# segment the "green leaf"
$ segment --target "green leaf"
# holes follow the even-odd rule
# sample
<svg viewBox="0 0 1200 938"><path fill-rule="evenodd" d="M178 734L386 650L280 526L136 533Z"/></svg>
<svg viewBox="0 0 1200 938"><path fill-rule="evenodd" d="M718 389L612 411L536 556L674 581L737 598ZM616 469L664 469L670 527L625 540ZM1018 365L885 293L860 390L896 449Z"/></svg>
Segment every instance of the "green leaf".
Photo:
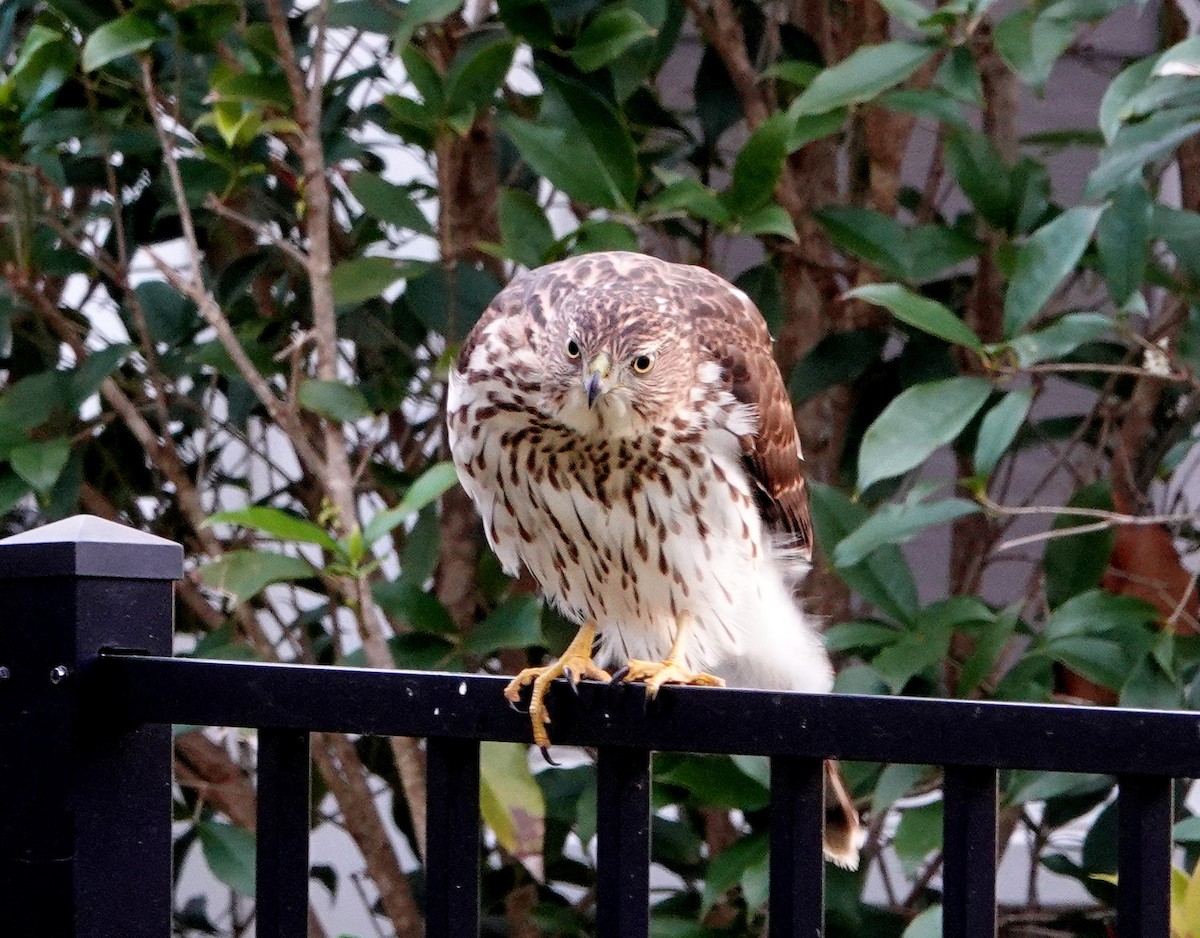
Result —
<svg viewBox="0 0 1200 938"><path fill-rule="evenodd" d="M925 909L909 923L900 938L938 938L942 935L943 909L941 905L934 905Z"/></svg>
<svg viewBox="0 0 1200 938"><path fill-rule="evenodd" d="M880 107L896 112L927 118L954 127L965 128L969 126L963 117L960 103L942 91L933 89L902 89L885 93L879 97L875 103Z"/></svg>
<svg viewBox="0 0 1200 938"><path fill-rule="evenodd" d="M444 113L448 123L457 133L464 134L470 130L477 113L491 104L499 87L509 71L516 48L516 41L510 38L486 42L469 54L456 60L446 78Z"/></svg>
<svg viewBox="0 0 1200 938"><path fill-rule="evenodd" d="M316 575L312 566L300 557L259 550L237 550L228 552L216 560L202 567L200 573L202 581L207 585L231 597L235 603L245 602L273 583L308 579Z"/></svg>
<svg viewBox="0 0 1200 938"><path fill-rule="evenodd" d="M914 31L919 31L923 23L930 17L931 11L916 0L878 0L880 6L900 22Z"/></svg>
<svg viewBox="0 0 1200 938"><path fill-rule="evenodd" d="M702 915L721 899L728 890L739 884L742 876L748 869L765 861L769 854L769 840L765 831L758 831L738 840L711 859L705 879L702 901Z"/></svg>
<svg viewBox="0 0 1200 938"><path fill-rule="evenodd" d="M530 770L528 762L528 746L484 740L480 748L480 809L484 822L494 832L499 846L526 865L541 879L540 863L545 834L546 806L543 792Z"/></svg>
<svg viewBox="0 0 1200 938"><path fill-rule="evenodd" d="M456 635L457 628L449 612L437 597L417 586L401 580L374 582L371 587L372 594L379 606L391 617L399 620L413 629L424 633L446 636Z"/></svg>
<svg viewBox="0 0 1200 938"><path fill-rule="evenodd" d="M807 87L821 70L820 66L810 61L798 60L780 60L768 67L763 73L763 78L777 78L801 88Z"/></svg>
<svg viewBox="0 0 1200 938"><path fill-rule="evenodd" d="M1013 772L1006 799L1012 806L1048 800L1065 796L1078 796L1112 788L1113 779L1109 775L1048 771L1020 770Z"/></svg>
<svg viewBox="0 0 1200 938"><path fill-rule="evenodd" d="M855 380L877 361L887 340L887 333L877 329L861 329L830 333L822 338L803 359L794 366L788 381L788 392L793 403L799 405L832 387Z"/></svg>
<svg viewBox="0 0 1200 938"><path fill-rule="evenodd" d="M979 106L982 102L982 84L977 64L971 50L963 44L952 48L939 67L934 79L935 83L955 98L968 104Z"/></svg>
<svg viewBox="0 0 1200 938"><path fill-rule="evenodd" d="M833 553L833 561L837 567L853 566L884 545L905 543L927 529L981 511L978 505L965 499L952 498L931 502L919 502L909 501L884 505L863 524L839 543Z"/></svg>
<svg viewBox="0 0 1200 938"><path fill-rule="evenodd" d="M918 870L925 859L941 846L944 810L943 802L939 800L926 805L911 808L903 812L894 837L893 846L906 874L911 876Z"/></svg>
<svg viewBox="0 0 1200 938"><path fill-rule="evenodd" d="M787 146L791 123L785 114L774 114L759 125L746 141L735 161L730 185L721 197L722 202L737 217L744 217L765 205L771 199L788 153Z"/></svg>
<svg viewBox="0 0 1200 938"><path fill-rule="evenodd" d="M1195 843L1200 842L1200 816L1192 816L1176 823L1173 828L1172 835L1172 840L1183 843Z"/></svg>
<svg viewBox="0 0 1200 938"><path fill-rule="evenodd" d="M510 135L526 161L553 184L574 198L605 208L628 210L635 198L638 184L637 154L629 130L621 117L606 100L584 86L546 72L540 72L545 88L542 110L537 124L503 117L500 124Z"/></svg>
<svg viewBox="0 0 1200 938"><path fill-rule="evenodd" d="M755 912L763 908L769 899L769 887L770 881L769 858L764 857L744 870L739 883L744 901L748 910Z"/></svg>
<svg viewBox="0 0 1200 938"><path fill-rule="evenodd" d="M728 756L688 755L681 757L665 771L656 773L656 781L679 786L686 789L690 803L702 806L749 811L756 811L766 807L770 800L769 788L759 780L742 771Z"/></svg>
<svg viewBox="0 0 1200 938"><path fill-rule="evenodd" d="M1182 689L1173 677L1151 656L1147 656L1135 664L1120 692L1119 699L1120 706L1125 707L1147 709L1188 709Z"/></svg>
<svg viewBox="0 0 1200 938"><path fill-rule="evenodd" d="M1103 96L1099 106L1098 117L1099 126L1106 142L1111 145L1124 119L1123 111L1128 101L1143 88L1150 76L1154 65L1154 58L1147 57L1138 60L1121 71L1110 83Z"/></svg>
<svg viewBox="0 0 1200 938"><path fill-rule="evenodd" d="M1068 536L1060 536L1047 542L1043 560L1046 600L1053 610L1068 603L1071 599L1099 586L1109 563L1115 539L1115 532L1110 528ZM1082 487L1072 495L1067 506L1109 511L1114 510L1111 489L1107 481L1101 480ZM1055 518L1051 530L1060 531L1095 522L1094 518L1080 515L1062 514Z"/></svg>
<svg viewBox="0 0 1200 938"><path fill-rule="evenodd" d="M1003 611L992 623L984 626L982 630L976 635L974 647L970 655L961 667L955 690L957 696L968 697L993 670L1015 630L1019 620L1016 609Z"/></svg>
<svg viewBox="0 0 1200 938"><path fill-rule="evenodd" d="M426 469L409 487L401 501L394 507L376 514L366 526L363 532L364 541L369 546L391 531L438 498L458 481L457 473L452 462L442 461Z"/></svg>
<svg viewBox="0 0 1200 938"><path fill-rule="evenodd" d="M926 620L922 614L912 629L902 633L895 642L881 650L870 662L872 668L884 679L892 693L900 693L912 678L944 661L949 652L950 643L954 632L953 624L944 621Z"/></svg>
<svg viewBox="0 0 1200 938"><path fill-rule="evenodd" d="M1075 636L1056 640L1046 646L1046 651L1057 661L1091 681L1112 690L1119 690L1128 678L1133 666L1130 653L1118 641L1087 636Z"/></svg>
<svg viewBox="0 0 1200 938"><path fill-rule="evenodd" d="M976 472L983 477L989 476L1003 455L1012 443L1025 420L1034 398L1034 391L1029 387L1008 392L985 415L980 423L973 460Z"/></svg>
<svg viewBox="0 0 1200 938"><path fill-rule="evenodd" d="M977 350L983 349L981 341L974 331L949 309L940 303L915 293L898 284L868 284L849 291L846 295L888 308L898 319L949 342Z"/></svg>
<svg viewBox="0 0 1200 938"><path fill-rule="evenodd" d="M8 456L13 470L37 492L44 495L53 488L66 465L71 453L70 441L64 437L51 440L34 442L13 447Z"/></svg>
<svg viewBox="0 0 1200 938"><path fill-rule="evenodd" d="M731 213L714 191L693 177L665 178L666 186L644 208L652 216L669 216L682 213L712 221L723 226L731 222Z"/></svg>
<svg viewBox="0 0 1200 938"><path fill-rule="evenodd" d="M68 405L69 399L66 375L50 370L22 378L6 390L0 398L0 425L30 430L47 422L57 407Z"/></svg>
<svg viewBox="0 0 1200 938"><path fill-rule="evenodd" d="M1016 355L1018 363L1022 368L1041 362L1064 357L1083 344L1098 340L1113 329L1113 322L1109 317L1096 313L1070 313L1057 318L1044 328L1033 332L1024 333L1006 344L988 348L1007 348Z"/></svg>
<svg viewBox="0 0 1200 938"><path fill-rule="evenodd" d="M404 5L394 0L337 0L329 7L328 24L331 27L354 29L382 35L393 35L401 23L404 15Z"/></svg>
<svg viewBox="0 0 1200 938"><path fill-rule="evenodd" d="M466 654L489 655L503 649L517 649L546 644L541 629L541 605L535 596L523 593L512 596L467 634L461 643L461 650Z"/></svg>
<svg viewBox="0 0 1200 938"><path fill-rule="evenodd" d="M390 287L407 276L409 270L408 266L385 257L361 257L339 262L332 270L331 281L335 303L339 305L356 304L379 296Z"/></svg>
<svg viewBox="0 0 1200 938"><path fill-rule="evenodd" d="M765 235L774 235L794 242L799 239L793 220L787 211L780 205L768 203L743 216L737 227L741 234L750 237L757 237Z"/></svg>
<svg viewBox="0 0 1200 938"><path fill-rule="evenodd" d="M814 141L834 134L841 130L847 120L848 112L846 108L838 108L824 113L798 116L795 120L788 139L788 152L792 153ZM789 110L789 117L793 116Z"/></svg>
<svg viewBox="0 0 1200 938"><path fill-rule="evenodd" d="M1045 85L1054 63L1069 46L1075 34L1076 26L1074 22L1044 14L1033 8L1018 10L1002 19L994 28L994 40L997 51L1025 83L1039 90Z"/></svg>
<svg viewBox="0 0 1200 938"><path fill-rule="evenodd" d="M957 377L940 381L919 384L903 392L890 403L866 431L861 442L858 460L858 488L864 490L877 481L904 473L920 464L937 448L954 440L970 422L986 401L991 391L991 383L981 378Z"/></svg>
<svg viewBox="0 0 1200 938"><path fill-rule="evenodd" d="M395 47L400 48L407 45L416 31L422 26L428 23L445 19L462 6L462 0L410 0L404 6L402 20L393 38Z"/></svg>
<svg viewBox="0 0 1200 938"><path fill-rule="evenodd" d="M885 274L907 280L911 260L905 229L891 217L877 211L850 206L829 206L816 212L818 220L836 246L865 260L882 270Z"/></svg>
<svg viewBox="0 0 1200 938"><path fill-rule="evenodd" d="M622 207L623 199L615 183L592 148L575 148L571 133L565 128L501 115L500 124L531 168L573 199L600 207L615 209Z"/></svg>
<svg viewBox="0 0 1200 938"><path fill-rule="evenodd" d="M930 767L926 765L898 763L885 766L879 777L872 795L871 808L872 814L885 811L916 786L919 782L930 774Z"/></svg>
<svg viewBox="0 0 1200 938"><path fill-rule="evenodd" d="M245 896L255 897L255 863L256 839L253 833L226 823L211 821L199 821L195 825L205 859L214 876L221 882Z"/></svg>
<svg viewBox="0 0 1200 938"><path fill-rule="evenodd" d="M428 235L433 235L434 229L406 188L386 180L376 173L360 172L349 177L349 188L366 213L389 224ZM358 261L388 261L387 265L373 264L368 266L377 267L387 282L378 288L380 292L395 281L395 267L388 258L362 258ZM374 294L368 294L359 298L365 299Z"/></svg>
<svg viewBox="0 0 1200 938"><path fill-rule="evenodd" d="M1141 286L1147 267L1150 243L1150 231L1153 215L1153 202L1144 184L1139 180L1120 187L1113 192L1111 201L1101 217L1096 232L1096 243L1100 260L1100 268L1114 302L1120 309Z"/></svg>
<svg viewBox="0 0 1200 938"><path fill-rule="evenodd" d="M205 521L206 525L222 523L235 524L261 531L281 540L316 544L336 553L339 549L337 542L323 529L314 523L279 509L265 506L252 506L246 508L220 512L211 516Z"/></svg>
<svg viewBox="0 0 1200 938"><path fill-rule="evenodd" d="M546 262L556 239L544 212L534 197L521 190L505 187L500 189L499 202L499 220L505 248L508 255L523 265L532 269Z"/></svg>
<svg viewBox="0 0 1200 938"><path fill-rule="evenodd" d="M571 58L582 71L589 72L610 64L636 43L655 34L642 15L632 8L619 6L609 6L602 9L583 31L569 54Z"/></svg>
<svg viewBox="0 0 1200 938"><path fill-rule="evenodd" d="M1055 609L1045 623L1044 636L1050 643L1069 637L1100 634L1124 627L1149 625L1157 620L1157 611L1148 603L1135 597L1115 595L1099 589L1094 589L1071 598Z"/></svg>
<svg viewBox="0 0 1200 938"><path fill-rule="evenodd" d="M977 211L992 227L1003 230L1010 225L1009 209L1011 200L1010 171L986 136L975 130L955 130L948 135L945 153L946 161L956 181Z"/></svg>
<svg viewBox="0 0 1200 938"><path fill-rule="evenodd" d="M841 622L828 627L825 631L823 637L826 649L836 652L845 652L860 649L876 650L892 643L902 634L896 628L876 622Z"/></svg>
<svg viewBox="0 0 1200 938"><path fill-rule="evenodd" d="M1104 210L1104 206L1078 206L1067 211L1036 231L1019 249L1014 272L1006 292L1004 310L1005 336L1013 336L1039 312L1058 286L1081 258Z"/></svg>
<svg viewBox="0 0 1200 938"><path fill-rule="evenodd" d="M918 606L918 597L915 582L899 548L892 546L882 548L856 566L836 569L838 577L873 605L898 622L909 623L915 619ZM818 543L826 555L832 553L841 539L865 522L869 513L861 504L851 501L845 494L830 486L815 483L810 486L811 510Z"/></svg>
<svg viewBox="0 0 1200 938"><path fill-rule="evenodd" d="M133 346L126 343L114 343L89 354L82 364L73 371L71 378L71 397L73 405L78 406L99 389L101 385L124 361L132 351Z"/></svg>
<svg viewBox="0 0 1200 938"><path fill-rule="evenodd" d="M82 55L82 64L84 71L94 71L123 56L146 50L165 34L157 24L136 12L130 12L96 29L85 42Z"/></svg>
<svg viewBox="0 0 1200 938"><path fill-rule="evenodd" d="M304 408L332 420L342 422L352 422L371 415L371 408L362 392L339 381L327 381L308 379L301 384L298 393L299 402Z"/></svg>
<svg viewBox="0 0 1200 938"><path fill-rule="evenodd" d="M1117 133L1110 147L1101 154L1100 162L1090 175L1084 194L1089 199L1104 198L1114 189L1136 178L1146 164L1157 160L1171 153L1184 141L1200 132L1200 108L1167 109L1133 125L1122 127Z"/></svg>
<svg viewBox="0 0 1200 938"><path fill-rule="evenodd" d="M637 232L624 223L611 219L599 218L586 220L567 238L574 241L571 247L571 254L607 251L624 251L635 252L639 250L639 244Z"/></svg>
<svg viewBox="0 0 1200 938"><path fill-rule="evenodd" d="M801 116L825 113L834 109L869 101L882 92L905 81L935 53L935 47L918 43L897 41L877 45L861 47L843 61L823 70L789 108L787 113L793 120Z"/></svg>

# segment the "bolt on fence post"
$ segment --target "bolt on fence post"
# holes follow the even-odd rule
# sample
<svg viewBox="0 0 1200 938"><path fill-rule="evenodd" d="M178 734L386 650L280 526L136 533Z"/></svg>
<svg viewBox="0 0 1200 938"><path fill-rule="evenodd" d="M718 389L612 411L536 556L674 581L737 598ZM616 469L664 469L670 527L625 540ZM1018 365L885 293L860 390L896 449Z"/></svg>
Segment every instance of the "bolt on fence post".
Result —
<svg viewBox="0 0 1200 938"><path fill-rule="evenodd" d="M171 727L166 725L120 726L110 696L89 679L90 669L103 649L167 655L172 651L173 581L182 575L182 546L171 541L84 514L0 541L0 915L6 934L61 938L163 938L171 933Z"/></svg>

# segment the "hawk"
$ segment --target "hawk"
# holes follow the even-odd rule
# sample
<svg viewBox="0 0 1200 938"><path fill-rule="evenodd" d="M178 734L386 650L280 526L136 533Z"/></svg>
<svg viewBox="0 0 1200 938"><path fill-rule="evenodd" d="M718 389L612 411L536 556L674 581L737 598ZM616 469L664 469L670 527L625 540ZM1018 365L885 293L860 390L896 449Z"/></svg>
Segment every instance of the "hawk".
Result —
<svg viewBox="0 0 1200 938"><path fill-rule="evenodd" d="M810 566L812 535L797 429L765 321L747 294L706 270L624 251L578 256L519 275L497 296L468 336L450 376L447 406L449 446L462 483L480 512L488 541L510 576L528 569L547 599L581 628L561 658L549 667L525 669L505 690L513 702L530 683L534 742L548 747L544 694L554 677L612 679L600 665L623 665L623 680L645 682L652 696L665 682L823 693L832 689L833 673L819 633L795 600L794 587ZM857 863L858 818L834 763L828 763L826 854L844 866Z"/></svg>

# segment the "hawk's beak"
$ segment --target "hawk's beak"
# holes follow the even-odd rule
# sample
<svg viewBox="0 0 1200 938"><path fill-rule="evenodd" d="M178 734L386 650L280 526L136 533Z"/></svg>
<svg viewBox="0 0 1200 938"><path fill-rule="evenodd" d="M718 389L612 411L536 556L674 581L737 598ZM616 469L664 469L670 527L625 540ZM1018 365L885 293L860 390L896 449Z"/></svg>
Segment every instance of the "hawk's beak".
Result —
<svg viewBox="0 0 1200 938"><path fill-rule="evenodd" d="M600 352L588 365L585 374L584 385L587 395L589 407L593 407L596 401L605 389L604 381L608 376L611 365L611 361L608 355Z"/></svg>

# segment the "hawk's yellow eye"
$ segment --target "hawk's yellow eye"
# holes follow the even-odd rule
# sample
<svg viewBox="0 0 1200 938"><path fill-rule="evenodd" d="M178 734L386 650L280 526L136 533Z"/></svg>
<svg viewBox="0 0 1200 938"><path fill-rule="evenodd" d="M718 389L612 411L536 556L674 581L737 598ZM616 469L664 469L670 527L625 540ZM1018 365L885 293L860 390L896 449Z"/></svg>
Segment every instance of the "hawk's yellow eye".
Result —
<svg viewBox="0 0 1200 938"><path fill-rule="evenodd" d="M581 354L581 350L578 344L574 339L570 339L566 346L566 354L568 358L574 360L579 358Z"/></svg>
<svg viewBox="0 0 1200 938"><path fill-rule="evenodd" d="M653 358L648 355L641 355L633 360L632 365L634 372L641 374L646 374L652 369L654 362Z"/></svg>

